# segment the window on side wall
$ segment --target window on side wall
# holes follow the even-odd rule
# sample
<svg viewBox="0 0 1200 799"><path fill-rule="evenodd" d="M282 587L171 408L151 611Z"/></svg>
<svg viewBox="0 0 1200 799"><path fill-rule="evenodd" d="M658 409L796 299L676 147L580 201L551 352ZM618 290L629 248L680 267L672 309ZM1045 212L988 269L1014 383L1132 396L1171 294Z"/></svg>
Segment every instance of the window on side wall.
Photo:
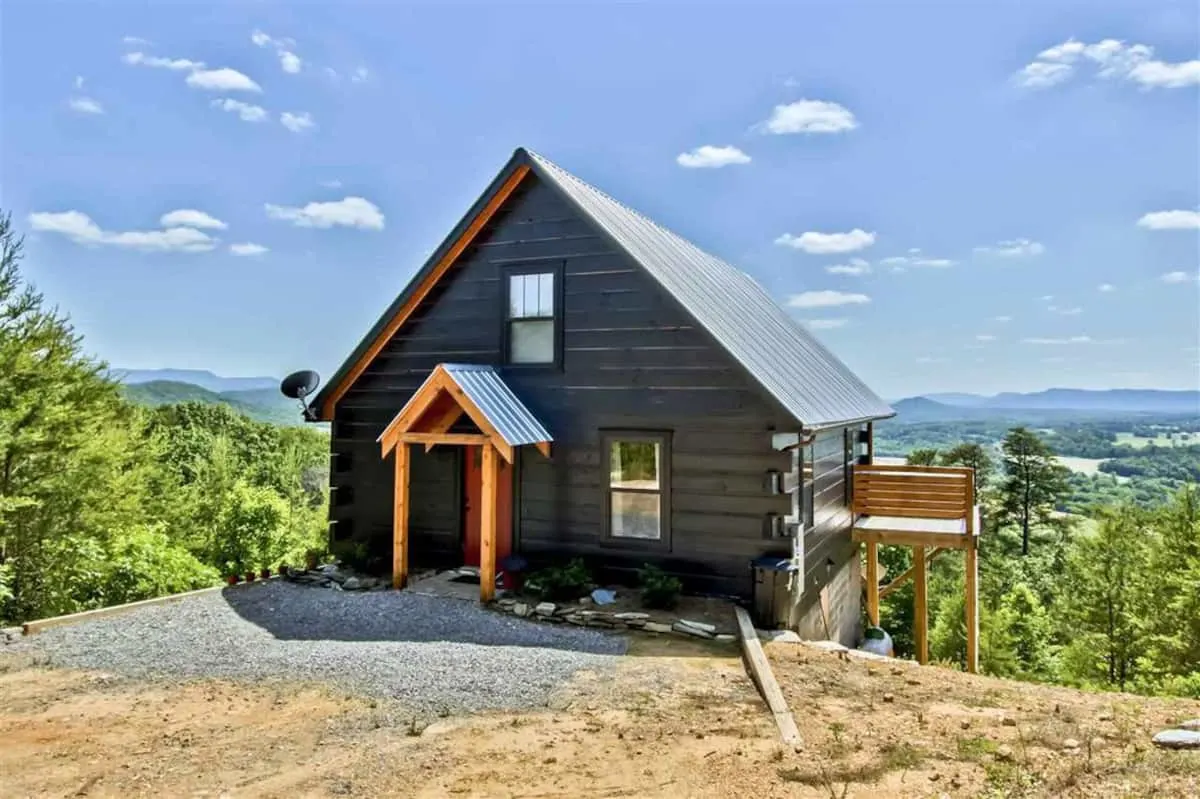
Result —
<svg viewBox="0 0 1200 799"><path fill-rule="evenodd" d="M606 479L605 502L605 538L611 542L658 547L670 547L670 505L669 501L670 437L668 433L606 431L602 436L602 465Z"/></svg>
<svg viewBox="0 0 1200 799"><path fill-rule="evenodd" d="M558 361L558 304L560 272L552 268L541 271L511 271L506 274L505 361L512 365L553 364Z"/></svg>

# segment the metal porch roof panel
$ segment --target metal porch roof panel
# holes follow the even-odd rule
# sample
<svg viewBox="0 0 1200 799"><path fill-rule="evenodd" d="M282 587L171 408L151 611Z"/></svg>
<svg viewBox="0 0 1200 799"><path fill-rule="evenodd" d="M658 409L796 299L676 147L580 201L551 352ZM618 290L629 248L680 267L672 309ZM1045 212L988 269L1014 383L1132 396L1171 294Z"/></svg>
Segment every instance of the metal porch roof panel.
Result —
<svg viewBox="0 0 1200 799"><path fill-rule="evenodd" d="M444 371L462 390L467 397L486 417L509 445L518 446L553 441L552 437L538 419L521 401L491 366L471 364L441 364Z"/></svg>
<svg viewBox="0 0 1200 799"><path fill-rule="evenodd" d="M698 247L573 175L542 156L526 150L536 173L556 186L620 248L641 265L770 395L807 428L819 428L889 417L896 413L813 335L779 305L753 277Z"/></svg>

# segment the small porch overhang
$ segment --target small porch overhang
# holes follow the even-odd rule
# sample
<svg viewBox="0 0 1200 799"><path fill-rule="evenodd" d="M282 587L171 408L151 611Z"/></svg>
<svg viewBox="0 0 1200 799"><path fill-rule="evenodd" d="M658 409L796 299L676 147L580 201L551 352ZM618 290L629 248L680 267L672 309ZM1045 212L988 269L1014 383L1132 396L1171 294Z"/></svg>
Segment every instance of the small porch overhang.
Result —
<svg viewBox="0 0 1200 799"><path fill-rule="evenodd" d="M421 444L427 451L438 445L480 446L482 453L482 505L480 539L480 586L481 602L494 599L496 570L496 535L499 459L513 464L515 448L531 445L549 458L553 440L539 419L520 401L492 366L472 364L439 364L389 424L377 440L381 447L381 457L395 456L395 473L393 523L393 587L402 588L407 580L408 562L409 464L408 444ZM479 432L451 432L454 427L465 415Z"/></svg>

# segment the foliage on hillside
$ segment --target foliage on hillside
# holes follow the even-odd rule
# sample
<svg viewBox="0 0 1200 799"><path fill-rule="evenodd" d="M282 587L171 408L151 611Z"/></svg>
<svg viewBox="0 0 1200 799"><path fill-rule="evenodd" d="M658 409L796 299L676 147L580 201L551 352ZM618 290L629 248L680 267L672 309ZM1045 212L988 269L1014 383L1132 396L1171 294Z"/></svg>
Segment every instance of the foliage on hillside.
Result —
<svg viewBox="0 0 1200 799"><path fill-rule="evenodd" d="M285 397L276 389L258 389L217 392L189 383L164 380L124 385L123 390L130 401L148 407L187 402L226 405L256 420L273 424L298 426L302 424L299 408L296 402Z"/></svg>
<svg viewBox="0 0 1200 799"><path fill-rule="evenodd" d="M1173 490L1158 482L1155 491L1133 502L1129 487L1106 475L1065 477L1047 440L1023 428L1014 428L1006 436L998 475L987 460L972 456L985 489L979 494L985 517L980 550L981 666L989 674L1088 687L1200 697L1200 488L1190 483ZM930 581L930 647L933 658L961 664L965 657L962 559L949 556L934 561ZM880 616L903 654L912 652L913 588L911 582L885 599ZM1095 488L1099 504L1080 506L1086 520L1056 513L1080 479ZM912 564L908 548L884 547L880 555L889 575L895 576ZM950 462L934 450L913 451L912 462ZM975 445L957 448L959 459Z"/></svg>
<svg viewBox="0 0 1200 799"><path fill-rule="evenodd" d="M312 430L277 427L250 419L225 405L186 403L148 409L125 400L121 386L106 376L104 364L88 356L68 320L47 305L17 271L22 250L7 217L0 217L0 623L61 614L214 584L225 573L276 566L283 558L298 557L324 540L326 439Z"/></svg>

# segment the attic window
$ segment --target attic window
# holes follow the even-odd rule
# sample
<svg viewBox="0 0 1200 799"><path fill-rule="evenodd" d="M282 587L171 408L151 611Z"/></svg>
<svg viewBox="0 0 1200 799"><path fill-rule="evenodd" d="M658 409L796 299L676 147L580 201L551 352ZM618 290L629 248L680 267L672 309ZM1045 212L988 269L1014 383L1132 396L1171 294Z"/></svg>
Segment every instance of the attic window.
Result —
<svg viewBox="0 0 1200 799"><path fill-rule="evenodd" d="M507 360L509 364L551 364L556 361L557 345L556 314L558 276L555 271L532 271L528 272L510 272L507 277L506 329L505 333Z"/></svg>

